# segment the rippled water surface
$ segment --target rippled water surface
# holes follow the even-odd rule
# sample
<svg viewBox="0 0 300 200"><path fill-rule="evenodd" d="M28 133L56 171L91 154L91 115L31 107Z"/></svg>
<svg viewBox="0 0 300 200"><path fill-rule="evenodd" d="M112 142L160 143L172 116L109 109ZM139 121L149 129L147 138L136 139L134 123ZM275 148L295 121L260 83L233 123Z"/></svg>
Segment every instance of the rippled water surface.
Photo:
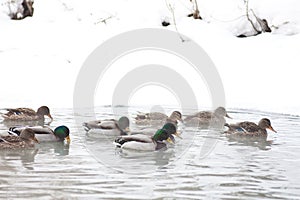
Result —
<svg viewBox="0 0 300 200"><path fill-rule="evenodd" d="M165 151L151 152L121 152L115 149L113 143L114 136L106 134L86 134L80 123L76 123L72 109L53 109L52 114L56 120L49 126L53 128L59 125L64 124L71 128L71 141L70 145L59 143L43 143L36 145L35 149L0 152L0 198L10 198L31 199L35 197L41 199L63 198L70 199L84 198L101 199L109 198L116 199L141 199L176 198L205 199L209 198L218 199L300 199L300 120L298 116L260 112L251 110L229 110L229 114L237 121L248 120L257 122L261 117L268 117L277 133L269 133L267 140L252 141L246 140L232 140L217 131L199 130L191 128L180 127L183 139L176 139L176 144ZM111 107L101 107L96 109L97 119L113 118ZM1 122L0 127L1 134L5 134L8 125ZM144 108L130 108L131 113L142 109ZM120 113L128 108L119 107ZM174 110L170 108L167 112Z"/></svg>

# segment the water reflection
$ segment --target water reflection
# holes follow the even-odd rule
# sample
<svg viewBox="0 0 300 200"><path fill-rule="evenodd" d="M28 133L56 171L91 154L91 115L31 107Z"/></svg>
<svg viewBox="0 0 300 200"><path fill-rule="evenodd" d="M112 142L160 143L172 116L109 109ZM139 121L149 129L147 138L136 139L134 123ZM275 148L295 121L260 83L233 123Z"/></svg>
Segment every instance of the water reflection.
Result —
<svg viewBox="0 0 300 200"><path fill-rule="evenodd" d="M46 154L48 155L52 153L56 156L64 156L69 155L69 150L70 146L68 143L62 142L52 142L48 143L42 143L38 144L33 148L25 149L21 149L1 150L0 153L0 157L2 161L2 162L7 163L6 161L13 161L11 160L17 161L21 161L22 166L26 169L29 170L34 170L33 164L35 163L35 157L38 155L42 154ZM4 164L9 167L9 164L8 165Z"/></svg>
<svg viewBox="0 0 300 200"><path fill-rule="evenodd" d="M39 150L34 148L32 149L21 149L8 150L0 151L0 156L2 161L10 161L15 160L13 161L18 161L20 160L23 167L29 170L34 170L33 166L32 168L32 163L34 163L35 159L36 154L37 156L38 151ZM10 165L6 165L7 167ZM15 166L11 166L12 168Z"/></svg>
<svg viewBox="0 0 300 200"><path fill-rule="evenodd" d="M33 126L40 126L49 125L53 122L51 121L45 121L44 123L44 120L32 121L15 121L3 120L1 123L8 128L12 127L16 127Z"/></svg>
<svg viewBox="0 0 300 200"><path fill-rule="evenodd" d="M49 154L50 152L53 153L58 156L64 156L69 155L70 144L66 142L62 141L57 141L59 142L47 142L41 143L36 145L36 148L38 148L40 152L40 154Z"/></svg>
<svg viewBox="0 0 300 200"><path fill-rule="evenodd" d="M265 137L227 137L229 142L231 143L230 145L246 146L250 146L259 148L261 150L270 150L271 148L272 143L273 145L273 140L267 140L267 138Z"/></svg>

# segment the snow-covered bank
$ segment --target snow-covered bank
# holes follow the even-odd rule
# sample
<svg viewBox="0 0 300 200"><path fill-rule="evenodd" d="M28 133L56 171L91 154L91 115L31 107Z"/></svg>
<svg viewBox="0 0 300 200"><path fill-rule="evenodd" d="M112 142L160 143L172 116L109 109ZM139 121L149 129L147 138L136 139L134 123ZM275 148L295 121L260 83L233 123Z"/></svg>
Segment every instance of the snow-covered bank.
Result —
<svg viewBox="0 0 300 200"><path fill-rule="evenodd" d="M246 38L237 38L233 36L244 27L250 26L239 18L245 13L243 1L233 0L224 2L219 0L207 1L199 1L200 14L204 17L205 21L195 20L185 16L191 12L191 6L188 0L174 1L166 1L156 0L147 2L138 0L107 1L91 0L87 2L67 0L57 0L48 2L34 1L35 12L33 17L18 21L11 21L6 16L6 6L2 3L0 19L1 24L0 39L0 63L2 76L0 80L1 87L0 94L1 107L30 106L37 107L44 104L50 107L73 107L73 91L77 74L87 56L99 45L110 37L131 29L154 27L161 27L161 20L172 20L172 15L167 6L166 2L173 6L179 32L191 38L201 45L213 60L222 78L225 90L227 106L234 108L252 108L267 111L296 114L300 114L300 96L296 89L300 84L299 73L300 60L298 55L300 51L300 3L296 0L283 1L259 0L250 0L250 7L254 9L257 15L267 19L271 25L280 27L272 33ZM111 98L103 95L103 102L111 103ZM171 30L176 30L172 25L164 28ZM147 105L147 98L143 102Z"/></svg>

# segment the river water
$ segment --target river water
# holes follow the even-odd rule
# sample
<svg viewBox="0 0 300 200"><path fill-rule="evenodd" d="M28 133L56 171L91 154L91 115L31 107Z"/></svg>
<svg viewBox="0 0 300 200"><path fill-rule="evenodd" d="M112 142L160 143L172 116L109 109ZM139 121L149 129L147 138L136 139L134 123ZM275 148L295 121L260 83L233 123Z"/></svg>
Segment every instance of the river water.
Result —
<svg viewBox="0 0 300 200"><path fill-rule="evenodd" d="M176 138L176 145L171 145L167 150L154 152L126 152L115 149L113 142L114 136L107 134L86 134L80 123L75 121L73 109L51 109L54 120L49 127L53 128L63 124L68 126L71 131L71 143L41 143L36 145L34 149L10 151L0 151L0 199L30 199L34 198L45 199L80 199L84 198L95 199L248 199L300 199L300 116L293 115L272 113L253 110L229 109L229 114L237 121L243 121L248 120L256 122L265 116L271 120L273 128L277 130L277 133L269 132L268 139L255 141L230 139L220 132L213 130L201 130L179 126L182 133L182 139ZM97 107L95 112L98 119L113 118L111 107ZM4 134L10 125L0 122L0 133ZM130 112L144 111L144 108L133 107ZM175 108L170 108L165 112L170 113ZM129 109L120 107L120 111ZM82 114L76 113L77 116Z"/></svg>

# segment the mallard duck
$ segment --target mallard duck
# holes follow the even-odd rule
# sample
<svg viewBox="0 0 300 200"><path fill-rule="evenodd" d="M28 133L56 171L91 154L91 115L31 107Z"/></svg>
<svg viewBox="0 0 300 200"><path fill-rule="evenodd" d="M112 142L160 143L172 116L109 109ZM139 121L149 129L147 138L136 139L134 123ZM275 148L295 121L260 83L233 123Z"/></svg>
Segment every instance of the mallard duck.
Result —
<svg viewBox="0 0 300 200"><path fill-rule="evenodd" d="M201 128L206 128L213 127L217 128L219 127L223 127L226 121L224 117L231 118L227 113L226 109L223 107L219 107L215 109L214 112L206 111L202 111L186 117L184 121L184 124L187 126L197 126Z"/></svg>
<svg viewBox="0 0 300 200"><path fill-rule="evenodd" d="M83 125L86 131L90 131L95 129L106 130L114 130L115 133L119 135L127 135L130 131L129 126L130 122L128 118L125 116L121 116L118 121L114 119L97 120L83 123Z"/></svg>
<svg viewBox="0 0 300 200"><path fill-rule="evenodd" d="M178 135L176 128L176 126L172 123L166 123L162 128L162 129L157 130L155 134L153 136L149 136L142 134L133 135L125 136L120 136L115 139L115 145L120 148L125 149L143 151L153 151L161 149L166 147L166 143L163 142L166 141L173 143L175 142L173 135Z"/></svg>
<svg viewBox="0 0 300 200"><path fill-rule="evenodd" d="M29 127L34 133L35 133L35 137L37 138L39 142L53 142L62 141L66 140L69 144L70 141L70 137L69 134L70 132L68 127L64 126L59 126L57 127L53 130L47 127L36 126L34 127ZM14 135L19 135L21 134L23 130L27 129L28 127L14 127L10 127L8 132L9 134Z"/></svg>
<svg viewBox="0 0 300 200"><path fill-rule="evenodd" d="M0 138L0 149L12 149L27 148L34 147L34 144L39 142L35 136L35 134L33 130L29 128L26 128L21 131L19 136L14 135L2 136Z"/></svg>
<svg viewBox="0 0 300 200"><path fill-rule="evenodd" d="M231 135L242 136L249 136L251 137L256 136L260 136L267 137L267 130L265 129L268 129L276 133L278 132L274 130L269 119L265 118L264 118L259 121L258 125L252 122L247 122L249 121L242 122L235 124L230 124L230 125L226 123L225 126L228 127L228 130L224 132Z"/></svg>
<svg viewBox="0 0 300 200"><path fill-rule="evenodd" d="M44 120L44 116L48 116L51 120L52 121L53 119L50 113L50 109L46 106L42 106L36 111L32 110L34 109L26 108L21 108L9 109L5 109L8 111L7 113L2 115L4 119L5 120L9 120L28 121L33 121Z"/></svg>
<svg viewBox="0 0 300 200"><path fill-rule="evenodd" d="M178 121L182 121L182 114L178 111L173 111L169 118L166 114L157 112L146 113L142 113L138 114L135 118L135 123L138 125L152 125L157 126L155 125L161 126L165 124L166 123L172 123L176 125L177 125Z"/></svg>

